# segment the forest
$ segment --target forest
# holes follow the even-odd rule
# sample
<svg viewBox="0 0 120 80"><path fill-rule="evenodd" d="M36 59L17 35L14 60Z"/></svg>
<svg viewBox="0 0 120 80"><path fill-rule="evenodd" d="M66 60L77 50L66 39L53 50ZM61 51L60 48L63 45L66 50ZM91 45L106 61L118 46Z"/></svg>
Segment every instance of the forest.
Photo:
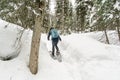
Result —
<svg viewBox="0 0 120 80"><path fill-rule="evenodd" d="M11 23L13 23L22 27L23 28L20 32L21 36L19 37L20 39L23 33L25 31L23 30L30 29L34 32L33 33L32 39L31 46L30 65L29 66L31 70L32 73L36 74L37 72L38 60L38 56L40 40L41 33L48 33L49 29L52 27L54 27L58 29L62 35L67 35L73 33L86 33L91 32L102 31L103 32L105 37L106 37L106 43L109 44L110 42L107 33L107 31L112 31L110 30L116 31L118 36L117 36L120 42L120 1L118 0L74 0L74 4L72 1L73 0L1 0L0 3L0 17L1 19ZM54 7L51 11L51 6L54 5ZM7 23L5 27L8 27L9 23L8 24ZM55 4L50 4L53 3Z"/></svg>

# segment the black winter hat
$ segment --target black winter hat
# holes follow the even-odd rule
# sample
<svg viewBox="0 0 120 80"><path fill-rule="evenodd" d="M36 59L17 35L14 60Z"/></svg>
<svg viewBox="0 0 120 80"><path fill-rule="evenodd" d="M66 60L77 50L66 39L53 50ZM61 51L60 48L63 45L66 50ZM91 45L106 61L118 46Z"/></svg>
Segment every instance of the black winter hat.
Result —
<svg viewBox="0 0 120 80"><path fill-rule="evenodd" d="M55 28L51 27L50 30L51 30Z"/></svg>

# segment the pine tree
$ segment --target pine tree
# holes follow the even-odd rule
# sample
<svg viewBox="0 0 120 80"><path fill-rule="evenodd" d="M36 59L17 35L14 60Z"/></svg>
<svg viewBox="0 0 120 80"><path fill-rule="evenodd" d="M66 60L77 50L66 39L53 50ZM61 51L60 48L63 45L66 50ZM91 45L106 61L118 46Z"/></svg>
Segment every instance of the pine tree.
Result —
<svg viewBox="0 0 120 80"><path fill-rule="evenodd" d="M77 23L76 21L77 26L76 24L77 28L77 31L80 32L80 31L83 32L86 30L87 26L88 24L89 26L89 16L88 18L89 13L88 13L90 9L93 5L93 2L91 1L77 0L76 1L76 16L77 18L76 19ZM90 8L88 7L91 6Z"/></svg>
<svg viewBox="0 0 120 80"><path fill-rule="evenodd" d="M114 8L113 13L113 20L114 18L113 23L116 28L118 34L119 42L120 40L120 15L119 17L120 13L120 10L118 8ZM119 3L120 5L120 2L119 2L116 0L115 1L115 3L113 4Z"/></svg>
<svg viewBox="0 0 120 80"><path fill-rule="evenodd" d="M63 20L63 15L64 11L63 6L63 0L59 1L61 0L56 0L56 4L55 13L57 22L56 23L56 27L60 29L63 29L61 28L64 21Z"/></svg>

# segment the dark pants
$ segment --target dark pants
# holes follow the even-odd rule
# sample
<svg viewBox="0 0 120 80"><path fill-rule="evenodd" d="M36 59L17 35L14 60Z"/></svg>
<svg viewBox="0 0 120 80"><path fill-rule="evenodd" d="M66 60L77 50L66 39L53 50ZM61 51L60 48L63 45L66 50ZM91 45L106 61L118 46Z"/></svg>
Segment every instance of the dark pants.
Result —
<svg viewBox="0 0 120 80"><path fill-rule="evenodd" d="M54 56L55 48L56 48L57 53L59 50L58 45L57 47L58 42L58 38L53 38L52 41L52 53Z"/></svg>

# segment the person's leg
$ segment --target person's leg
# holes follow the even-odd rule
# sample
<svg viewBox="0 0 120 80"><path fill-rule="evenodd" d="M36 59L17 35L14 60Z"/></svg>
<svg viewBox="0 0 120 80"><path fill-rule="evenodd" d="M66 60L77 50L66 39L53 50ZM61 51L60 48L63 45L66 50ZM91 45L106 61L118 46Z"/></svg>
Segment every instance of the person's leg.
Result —
<svg viewBox="0 0 120 80"><path fill-rule="evenodd" d="M55 44L53 40L52 43L52 55L54 56Z"/></svg>
<svg viewBox="0 0 120 80"><path fill-rule="evenodd" d="M55 43L56 53L57 57L60 53L58 46L57 47L58 42Z"/></svg>
<svg viewBox="0 0 120 80"><path fill-rule="evenodd" d="M58 43L58 41L56 42L55 43L56 52L59 52L59 49L57 45Z"/></svg>

